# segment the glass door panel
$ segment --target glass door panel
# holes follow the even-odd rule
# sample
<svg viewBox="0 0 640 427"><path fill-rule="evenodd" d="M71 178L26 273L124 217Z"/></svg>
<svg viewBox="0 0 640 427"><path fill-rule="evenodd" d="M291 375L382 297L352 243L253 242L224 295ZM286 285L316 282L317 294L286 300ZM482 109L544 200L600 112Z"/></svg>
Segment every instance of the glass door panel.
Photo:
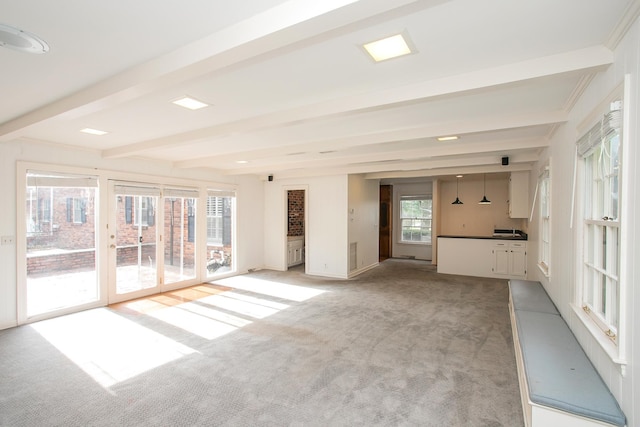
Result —
<svg viewBox="0 0 640 427"><path fill-rule="evenodd" d="M119 185L115 185L111 199L116 207L112 211L112 219L110 223L110 244L112 264L111 272L114 279L110 281L110 302L132 298L152 293L159 287L157 258L158 242L158 228L156 219L159 194L159 189Z"/></svg>
<svg viewBox="0 0 640 427"><path fill-rule="evenodd" d="M98 196L97 177L63 175L45 172L27 171L26 204L26 256L27 260L26 285L26 311L28 317L88 304L98 301L100 297L98 280L96 272L96 216Z"/></svg>
<svg viewBox="0 0 640 427"><path fill-rule="evenodd" d="M196 278L196 214L197 192L192 192L181 190L173 190L167 189L164 193L164 229L163 233L164 255L164 284L167 285ZM186 193L193 193L191 197L186 197Z"/></svg>
<svg viewBox="0 0 640 427"><path fill-rule="evenodd" d="M217 275L232 272L235 268L233 258L234 225L235 205L235 194L227 192L209 191L206 210L207 218L207 278L211 278Z"/></svg>

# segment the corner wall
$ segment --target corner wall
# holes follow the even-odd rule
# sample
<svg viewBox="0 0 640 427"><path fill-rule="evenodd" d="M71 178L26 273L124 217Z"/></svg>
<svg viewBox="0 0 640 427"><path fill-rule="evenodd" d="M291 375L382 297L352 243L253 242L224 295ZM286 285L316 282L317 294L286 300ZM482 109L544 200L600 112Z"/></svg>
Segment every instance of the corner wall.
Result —
<svg viewBox="0 0 640 427"><path fill-rule="evenodd" d="M379 259L379 180L367 180L361 175L350 175L348 181L348 210L349 214L348 233L349 249L354 242L358 248L354 260L356 265L352 265L352 255L350 251L349 276L353 276L378 265Z"/></svg>
<svg viewBox="0 0 640 427"><path fill-rule="evenodd" d="M287 270L287 190L306 189L307 201L305 232L305 270L307 274L329 277L348 278L348 226L347 222L348 180L346 174L326 177L291 179L268 181L263 182L264 200L264 268L282 271Z"/></svg>

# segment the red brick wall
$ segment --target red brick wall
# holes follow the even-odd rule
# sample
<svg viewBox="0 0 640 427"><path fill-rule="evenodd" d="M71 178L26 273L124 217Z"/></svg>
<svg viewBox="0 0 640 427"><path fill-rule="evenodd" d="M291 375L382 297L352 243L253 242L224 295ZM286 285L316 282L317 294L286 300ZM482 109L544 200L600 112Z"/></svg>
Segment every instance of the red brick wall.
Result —
<svg viewBox="0 0 640 427"><path fill-rule="evenodd" d="M44 209L45 201L51 200L51 187L40 187L35 191L33 200L27 200L26 208L28 229L27 244L28 250L54 248L74 250L79 249L95 248L95 188L53 188L53 199L51 203L51 209L52 217L46 214ZM74 213L68 211L73 209L73 199L81 200L84 205L82 218L74 218Z"/></svg>
<svg viewBox="0 0 640 427"><path fill-rule="evenodd" d="M183 253L184 259L183 264L186 268L195 266L195 224L194 222L192 227L193 233L190 235L189 231L190 219L189 214L195 215L195 203L193 205L190 212L188 199L177 199L172 203L170 199L165 199L164 214L164 253L165 265L178 265L180 264L181 242L181 237L183 244ZM173 248L173 264L171 262L171 248ZM172 232L172 209L173 211L173 233ZM192 216L191 221L195 221L195 216ZM173 235L173 244L170 242ZM184 214L181 219L182 212ZM190 236L192 241L189 241Z"/></svg>
<svg viewBox="0 0 640 427"><path fill-rule="evenodd" d="M305 211L304 200L305 190L288 190L288 236L304 236L304 213Z"/></svg>
<svg viewBox="0 0 640 427"><path fill-rule="evenodd" d="M43 274L49 273L53 271L57 272L68 271L91 270L95 269L95 250L89 250L85 251L76 251L67 253L43 256L33 256L27 257L27 272L28 276Z"/></svg>

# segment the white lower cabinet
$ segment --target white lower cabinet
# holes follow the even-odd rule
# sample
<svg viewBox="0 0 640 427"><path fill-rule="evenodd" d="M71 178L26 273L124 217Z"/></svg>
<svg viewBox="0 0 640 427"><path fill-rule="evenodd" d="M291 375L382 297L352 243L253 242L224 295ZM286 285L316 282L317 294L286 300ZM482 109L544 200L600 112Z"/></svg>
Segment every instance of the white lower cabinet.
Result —
<svg viewBox="0 0 640 427"><path fill-rule="evenodd" d="M289 239L288 244L288 266L292 266L300 264L304 262L304 240L301 238L297 239Z"/></svg>
<svg viewBox="0 0 640 427"><path fill-rule="evenodd" d="M480 277L526 279L526 268L527 264L526 251L526 241L519 241L492 239L460 238L439 237L437 252L437 271L441 273L474 276Z"/></svg>
<svg viewBox="0 0 640 427"><path fill-rule="evenodd" d="M493 247L492 254L493 261L492 272L497 275L502 275L515 278L526 278L526 242L496 242Z"/></svg>

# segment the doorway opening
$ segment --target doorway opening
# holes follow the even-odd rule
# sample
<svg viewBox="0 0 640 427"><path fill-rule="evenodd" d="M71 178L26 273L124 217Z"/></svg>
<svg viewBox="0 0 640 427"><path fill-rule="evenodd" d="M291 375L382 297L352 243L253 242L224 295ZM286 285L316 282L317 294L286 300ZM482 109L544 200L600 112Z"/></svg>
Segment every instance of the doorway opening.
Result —
<svg viewBox="0 0 640 427"><path fill-rule="evenodd" d="M379 261L383 261L391 257L392 257L392 214L393 210L392 199L392 185L380 185L380 199L379 203L380 209L379 240Z"/></svg>
<svg viewBox="0 0 640 427"><path fill-rule="evenodd" d="M305 250L306 246L305 237L305 223L306 209L305 205L306 193L305 189L287 190L287 269L305 264Z"/></svg>

